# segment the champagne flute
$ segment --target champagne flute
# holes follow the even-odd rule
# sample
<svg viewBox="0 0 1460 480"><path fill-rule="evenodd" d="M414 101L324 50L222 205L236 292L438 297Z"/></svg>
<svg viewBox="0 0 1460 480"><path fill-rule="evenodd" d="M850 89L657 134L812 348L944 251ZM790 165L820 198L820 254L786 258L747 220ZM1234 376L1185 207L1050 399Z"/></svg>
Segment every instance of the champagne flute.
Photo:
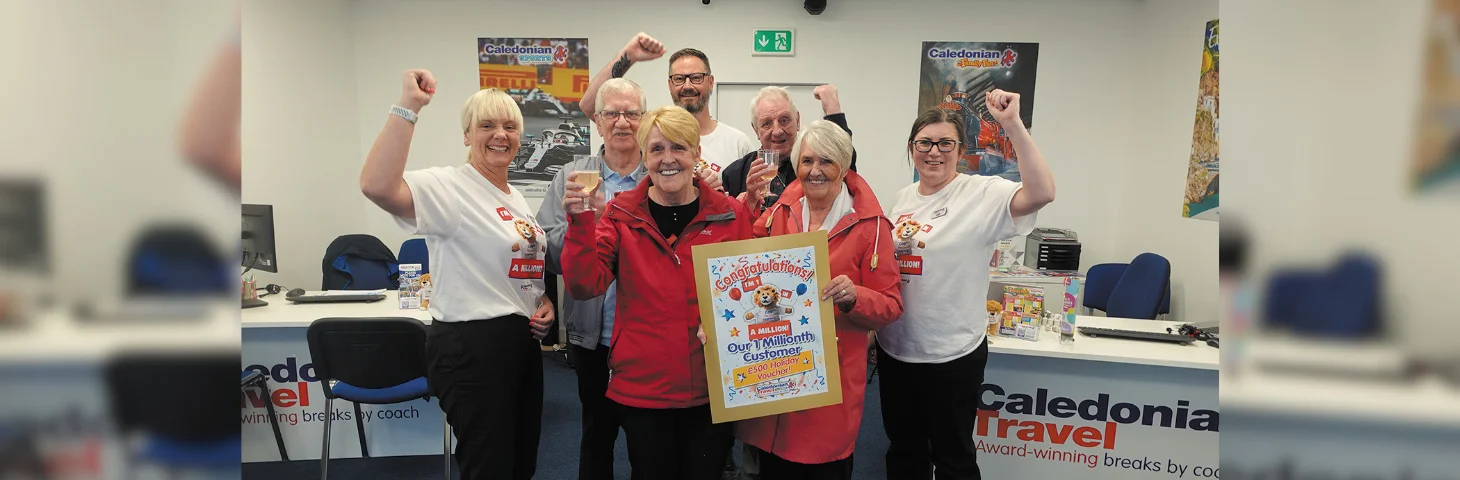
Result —
<svg viewBox="0 0 1460 480"><path fill-rule="evenodd" d="M596 211L592 204L592 194L600 184L601 176L601 158L590 155L575 155L575 161L585 161L582 169L574 171L575 175L575 182L584 185L584 192L590 195L584 199L584 206L587 211Z"/></svg>
<svg viewBox="0 0 1460 480"><path fill-rule="evenodd" d="M762 179L768 182L766 194L768 197L770 188L770 182L774 180L778 174L779 158L779 153L775 150L760 150L758 153L760 159L769 169L762 175Z"/></svg>

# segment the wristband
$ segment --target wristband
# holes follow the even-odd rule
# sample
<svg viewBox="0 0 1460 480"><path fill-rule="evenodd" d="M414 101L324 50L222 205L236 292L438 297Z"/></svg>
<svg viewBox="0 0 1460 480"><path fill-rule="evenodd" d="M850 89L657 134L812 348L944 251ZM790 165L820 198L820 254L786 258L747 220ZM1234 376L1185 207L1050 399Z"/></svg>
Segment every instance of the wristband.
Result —
<svg viewBox="0 0 1460 480"><path fill-rule="evenodd" d="M392 105L389 112L390 114L398 116L404 119L414 125L417 122L418 118L417 114L403 107L396 105Z"/></svg>

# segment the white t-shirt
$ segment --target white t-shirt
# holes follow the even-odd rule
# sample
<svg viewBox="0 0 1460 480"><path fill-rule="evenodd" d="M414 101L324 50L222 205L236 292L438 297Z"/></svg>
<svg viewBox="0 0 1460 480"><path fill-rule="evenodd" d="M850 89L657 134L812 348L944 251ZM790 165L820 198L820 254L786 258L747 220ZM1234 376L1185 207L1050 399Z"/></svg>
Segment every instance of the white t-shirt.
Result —
<svg viewBox="0 0 1460 480"><path fill-rule="evenodd" d="M718 174L734 162L759 149L759 143L741 131L722 122L718 122L716 127L709 135L702 135L700 140L701 152L701 157L710 163L714 172Z"/></svg>
<svg viewBox="0 0 1460 480"><path fill-rule="evenodd" d="M1036 214L1012 219L1009 208L1012 198L1023 185L998 177L960 174L939 192L929 196L920 195L917 182L899 191L889 213L894 222L894 245L901 273L904 310L901 318L878 332L878 340L887 353L898 360L913 363L943 363L971 353L983 343L987 325L984 307L989 280L988 263L998 241L1018 235L1027 235L1033 229Z"/></svg>
<svg viewBox="0 0 1460 480"><path fill-rule="evenodd" d="M434 294L428 311L437 321L462 321L488 319L513 314L529 316L534 312L544 291L543 276L547 234L539 227L521 192L510 186L510 193L502 192L469 164L430 168L406 172L404 178L413 196L415 219L395 217L397 223L414 234L426 236Z"/></svg>

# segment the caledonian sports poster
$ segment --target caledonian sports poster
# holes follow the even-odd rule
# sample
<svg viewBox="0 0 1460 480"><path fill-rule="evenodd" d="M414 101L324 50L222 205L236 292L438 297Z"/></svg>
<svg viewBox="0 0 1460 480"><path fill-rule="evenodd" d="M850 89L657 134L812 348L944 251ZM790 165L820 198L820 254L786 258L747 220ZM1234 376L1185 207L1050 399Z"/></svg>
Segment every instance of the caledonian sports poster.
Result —
<svg viewBox="0 0 1460 480"><path fill-rule="evenodd" d="M1032 129L1032 115L1035 95L1034 91L1039 49L1036 43L974 42L923 42L920 57L918 112L937 107L955 111L965 116L967 145L963 146L957 171L966 174L999 176L1016 182L1020 181L1017 154L1002 127L987 111L985 101L987 92L998 89L1020 94L1020 113L1026 128Z"/></svg>
<svg viewBox="0 0 1460 480"><path fill-rule="evenodd" d="M578 105L590 81L588 39L546 38L478 38L477 43L480 89L500 88L516 99L524 117L521 145L509 169L509 182L528 197L543 197L554 175L577 154L590 154L588 122Z"/></svg>
<svg viewBox="0 0 1460 480"><path fill-rule="evenodd" d="M1213 20L1206 24L1201 60L1201 70L1192 146L1185 184L1182 217L1217 221L1219 202L1219 135L1220 131L1219 108L1219 75L1218 20Z"/></svg>
<svg viewBox="0 0 1460 480"><path fill-rule="evenodd" d="M803 233L693 247L693 253L702 325L706 334L705 357L713 423L718 423L779 414L842 403L842 397L832 302L821 302L820 293L829 280L827 237L823 231Z"/></svg>

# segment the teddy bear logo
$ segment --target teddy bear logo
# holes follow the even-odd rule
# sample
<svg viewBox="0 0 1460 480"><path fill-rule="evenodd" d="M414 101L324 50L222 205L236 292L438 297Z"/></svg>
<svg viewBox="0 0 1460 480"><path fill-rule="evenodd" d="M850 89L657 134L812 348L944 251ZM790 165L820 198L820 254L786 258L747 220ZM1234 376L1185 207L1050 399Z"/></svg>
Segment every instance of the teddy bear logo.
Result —
<svg viewBox="0 0 1460 480"><path fill-rule="evenodd" d="M921 241L913 241L914 236L920 231L921 223L915 220L908 219L897 224L895 231L895 255L900 256L911 254L914 247L921 249L925 247L925 243Z"/></svg>
<svg viewBox="0 0 1460 480"><path fill-rule="evenodd" d="M710 163L706 159L701 158L694 166L693 172L696 177L701 176L705 170L709 170L712 168Z"/></svg>
<svg viewBox="0 0 1460 480"><path fill-rule="evenodd" d="M992 335L997 334L998 326L1002 319L1003 307L999 302L992 300L986 301L987 319L987 334Z"/></svg>
<svg viewBox="0 0 1460 480"><path fill-rule="evenodd" d="M429 308L429 304L432 292L432 285L429 273L425 273L420 276L418 287L418 295L420 299L420 304L422 309Z"/></svg>
<svg viewBox="0 0 1460 480"><path fill-rule="evenodd" d="M526 243L525 247L519 242L513 244L512 251L521 253L523 259L537 259L539 255L543 253L543 249L542 242L538 240L537 230L534 225L522 219L516 219L514 222L514 227L522 238Z"/></svg>
<svg viewBox="0 0 1460 480"><path fill-rule="evenodd" d="M746 315L746 319L751 325L780 321L782 314L792 314L792 308L779 306L780 295L776 287L769 285L762 285L756 289L752 297L754 306Z"/></svg>

